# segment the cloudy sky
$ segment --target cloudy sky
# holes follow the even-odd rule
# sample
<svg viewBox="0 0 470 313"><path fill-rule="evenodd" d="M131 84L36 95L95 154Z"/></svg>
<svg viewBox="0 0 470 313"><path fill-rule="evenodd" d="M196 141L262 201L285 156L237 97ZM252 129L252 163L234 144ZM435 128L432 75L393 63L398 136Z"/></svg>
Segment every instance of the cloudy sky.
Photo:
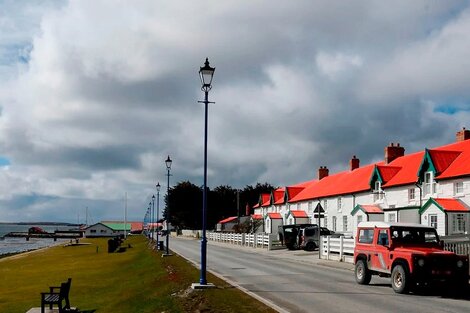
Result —
<svg viewBox="0 0 470 313"><path fill-rule="evenodd" d="M92 221L123 218L126 192L129 219L142 220L157 181L166 189L166 170L164 161L169 154L173 160L171 184L186 180L202 186L203 166L204 111L198 71L207 56L216 70L209 98L214 101L209 110L208 182L210 187L229 185L239 188L262 181L284 186L315 178L319 166L328 166L330 173L345 170L352 155L356 155L363 165L383 159L384 146L398 141L408 153L453 142L457 130L470 125L470 3L466 1L380 1L216 1L101 1L97 0L65 1L0 1L0 221L83 221L87 206Z"/></svg>

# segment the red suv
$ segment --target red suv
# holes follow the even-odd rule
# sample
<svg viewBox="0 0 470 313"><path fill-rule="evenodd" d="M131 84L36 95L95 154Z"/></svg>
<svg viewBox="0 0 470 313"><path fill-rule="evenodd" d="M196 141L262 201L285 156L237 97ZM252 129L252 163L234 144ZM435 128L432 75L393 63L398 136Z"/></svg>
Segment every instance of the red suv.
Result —
<svg viewBox="0 0 470 313"><path fill-rule="evenodd" d="M398 293L406 293L416 285L434 282L443 282L452 283L454 287L467 288L469 276L469 261L468 256L461 256L443 249L438 236L434 228L418 224L374 222L364 222L359 224L356 235L354 256L356 281L360 284L369 284L372 275L391 277L392 289Z"/></svg>

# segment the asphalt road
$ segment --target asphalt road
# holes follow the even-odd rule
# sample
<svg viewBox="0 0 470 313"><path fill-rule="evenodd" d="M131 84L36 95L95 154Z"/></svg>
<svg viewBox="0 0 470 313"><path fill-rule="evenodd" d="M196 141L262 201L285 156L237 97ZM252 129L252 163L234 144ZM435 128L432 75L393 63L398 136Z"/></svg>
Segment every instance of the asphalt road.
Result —
<svg viewBox="0 0 470 313"><path fill-rule="evenodd" d="M208 270L249 292L270 302L281 312L349 312L354 313L375 312L394 312L440 312L465 313L470 312L470 295L458 296L448 292L444 296L445 290L425 290L418 295L414 294L404 295L395 294L391 288L389 279L374 277L368 286L359 285L355 282L353 273L350 268L337 268L334 263L322 262L302 251L269 251L251 248L238 248L230 244L222 245L208 242L207 263ZM200 260L200 241L171 237L170 250L198 264Z"/></svg>

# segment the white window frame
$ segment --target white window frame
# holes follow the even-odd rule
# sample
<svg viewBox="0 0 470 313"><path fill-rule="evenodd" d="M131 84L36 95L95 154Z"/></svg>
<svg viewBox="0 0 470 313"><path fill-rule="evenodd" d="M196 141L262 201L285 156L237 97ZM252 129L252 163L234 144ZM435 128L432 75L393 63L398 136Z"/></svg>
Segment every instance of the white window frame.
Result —
<svg viewBox="0 0 470 313"><path fill-rule="evenodd" d="M416 199L416 192L415 188L409 188L408 191L408 201L410 202L414 202Z"/></svg>
<svg viewBox="0 0 470 313"><path fill-rule="evenodd" d="M431 171L427 171L424 176L423 189L424 196L432 196L435 194L436 190L436 185L434 179L434 173Z"/></svg>
<svg viewBox="0 0 470 313"><path fill-rule="evenodd" d="M308 212L311 213L313 212L313 203L314 202L310 201L308 203Z"/></svg>
<svg viewBox="0 0 470 313"><path fill-rule="evenodd" d="M328 207L328 203L327 199L324 199L323 204L323 208L325 212L327 211Z"/></svg>
<svg viewBox="0 0 470 313"><path fill-rule="evenodd" d="M347 215L343 215L342 222L343 226L342 224L343 231L348 231L348 217Z"/></svg>
<svg viewBox="0 0 470 313"><path fill-rule="evenodd" d="M463 181L456 181L458 182L454 182L453 187L454 185L454 195L458 196L459 195L463 195L464 191Z"/></svg>
<svg viewBox="0 0 470 313"><path fill-rule="evenodd" d="M429 226L433 227L433 228L437 229L438 225L438 215L436 214L429 214L428 216L428 220Z"/></svg>
<svg viewBox="0 0 470 313"><path fill-rule="evenodd" d="M338 217L334 216L332 218L332 230L335 231L337 230L337 218Z"/></svg>
<svg viewBox="0 0 470 313"><path fill-rule="evenodd" d="M342 197L338 197L337 200L337 212L342 212Z"/></svg>
<svg viewBox="0 0 470 313"><path fill-rule="evenodd" d="M384 195L384 193L381 187L381 182L379 181L375 181L373 194L374 196L374 202L381 201L383 201Z"/></svg>
<svg viewBox="0 0 470 313"><path fill-rule="evenodd" d="M466 225L465 214L461 213L459 213L454 215L452 220L453 230L454 233L465 233L466 229Z"/></svg>

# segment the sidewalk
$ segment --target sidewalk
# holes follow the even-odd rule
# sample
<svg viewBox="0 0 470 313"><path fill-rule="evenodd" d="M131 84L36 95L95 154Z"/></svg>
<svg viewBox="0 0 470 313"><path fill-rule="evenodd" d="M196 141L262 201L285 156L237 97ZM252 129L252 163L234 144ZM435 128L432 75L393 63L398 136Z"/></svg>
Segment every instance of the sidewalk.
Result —
<svg viewBox="0 0 470 313"><path fill-rule="evenodd" d="M209 246L214 245L224 247L231 249L237 249L242 250L248 253L254 253L263 254L272 257L299 263L315 265L335 268L342 269L350 271L354 271L354 264L350 263L336 261L332 260L320 259L319 256L319 251L289 250L286 248L275 250L268 250L264 248L256 248L208 240L207 242ZM199 240L195 238L178 236L177 239L195 240Z"/></svg>

